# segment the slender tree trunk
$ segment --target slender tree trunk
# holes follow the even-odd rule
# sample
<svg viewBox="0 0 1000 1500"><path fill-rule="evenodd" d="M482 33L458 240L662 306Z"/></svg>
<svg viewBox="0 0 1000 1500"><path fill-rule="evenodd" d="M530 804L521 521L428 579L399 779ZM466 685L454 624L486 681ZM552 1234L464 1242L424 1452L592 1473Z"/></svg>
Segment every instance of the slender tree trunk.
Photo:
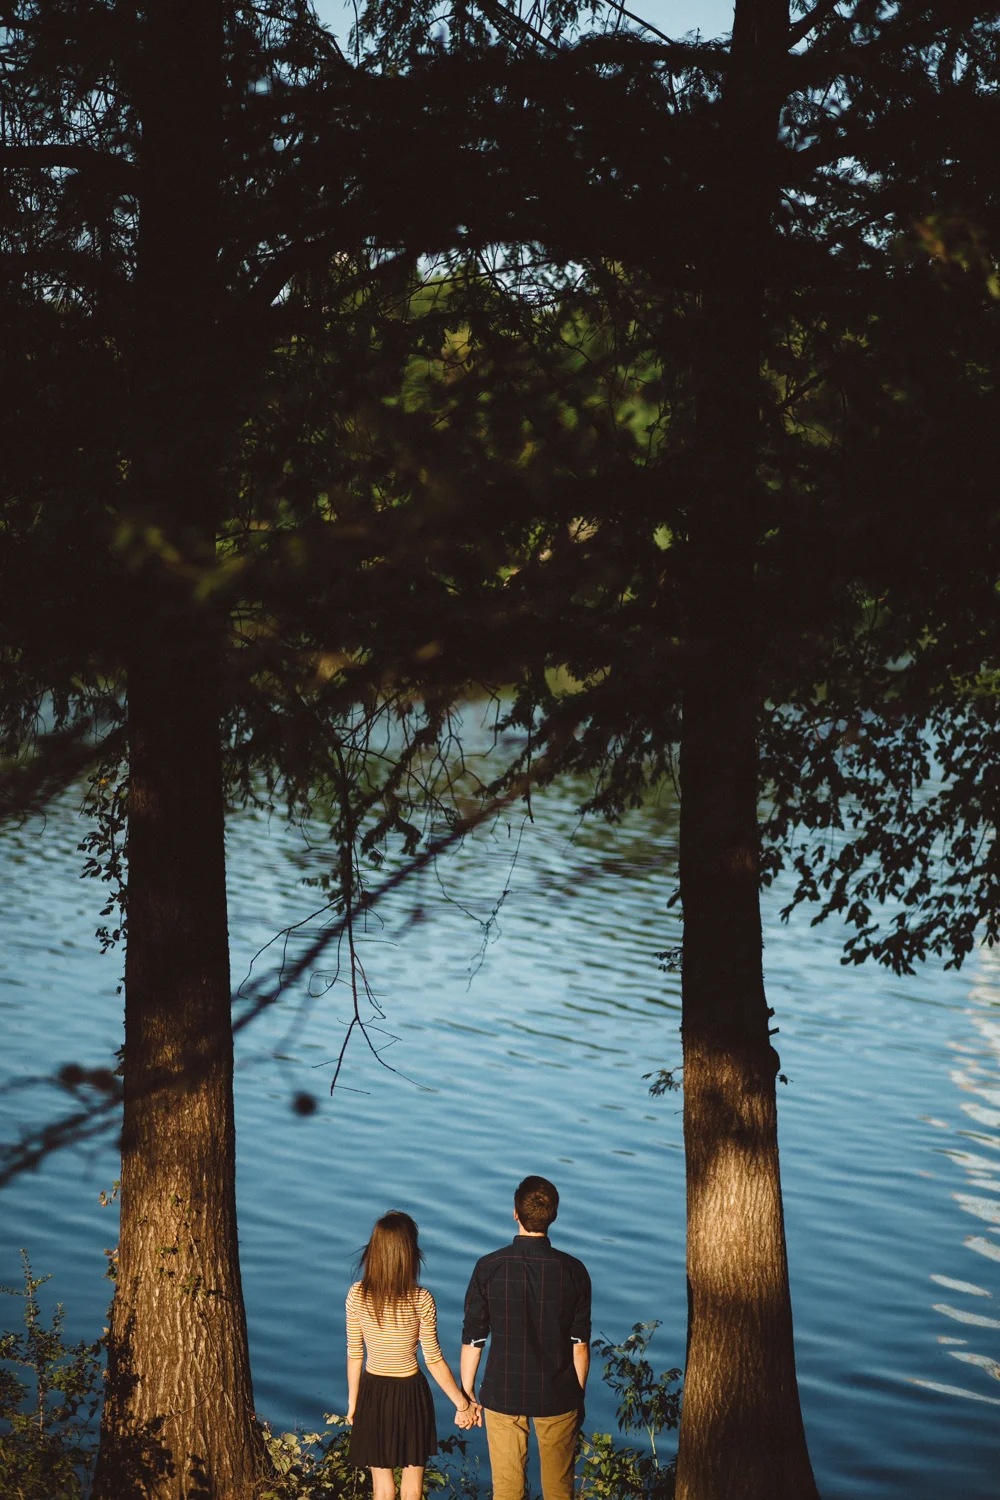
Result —
<svg viewBox="0 0 1000 1500"><path fill-rule="evenodd" d="M148 0L137 93L141 118L141 188L130 510L122 529L126 565L129 756L128 919L120 1253L109 1345L109 1372L93 1500L250 1500L261 1468L261 1442L255 1422L237 1242L232 1043L220 737L219 681L224 624L197 586L212 573L226 417L217 336L220 181L222 168L223 34L221 0Z"/></svg>
<svg viewBox="0 0 1000 1500"><path fill-rule="evenodd" d="M799 1407L780 1183L775 1089L778 1058L771 1045L762 969L757 810L757 636L762 627L753 610L754 558L758 537L759 382L764 291L775 191L774 160L788 20L787 0L737 0L704 280L697 389L697 432L703 485L693 509L689 539L688 675L685 683L681 753L681 879L684 919L683 981L684 1123L687 1170L689 1345L679 1446L677 1500L809 1500L817 1495Z"/></svg>

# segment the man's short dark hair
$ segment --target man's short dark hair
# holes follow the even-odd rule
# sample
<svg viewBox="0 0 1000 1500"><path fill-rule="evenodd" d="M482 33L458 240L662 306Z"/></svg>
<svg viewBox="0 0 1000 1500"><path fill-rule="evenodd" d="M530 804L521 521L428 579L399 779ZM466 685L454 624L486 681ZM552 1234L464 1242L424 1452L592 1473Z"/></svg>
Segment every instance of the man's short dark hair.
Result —
<svg viewBox="0 0 1000 1500"><path fill-rule="evenodd" d="M532 1175L525 1178L516 1189L514 1197L515 1212L523 1229L530 1233L545 1233L558 1214L559 1196L554 1185L544 1177Z"/></svg>

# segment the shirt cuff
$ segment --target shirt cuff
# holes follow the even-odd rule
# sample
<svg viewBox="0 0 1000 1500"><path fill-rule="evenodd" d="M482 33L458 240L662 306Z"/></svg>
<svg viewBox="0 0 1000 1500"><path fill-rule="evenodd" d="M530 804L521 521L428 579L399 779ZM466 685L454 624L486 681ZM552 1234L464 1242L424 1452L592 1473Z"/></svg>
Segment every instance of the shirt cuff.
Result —
<svg viewBox="0 0 1000 1500"><path fill-rule="evenodd" d="M571 1343L575 1345L585 1345L589 1344L589 1340L585 1338L575 1336L571 1336Z"/></svg>
<svg viewBox="0 0 1000 1500"><path fill-rule="evenodd" d="M470 1346L480 1348L484 1347L488 1339L488 1335L480 1337L467 1337L463 1336L463 1342L466 1346Z"/></svg>

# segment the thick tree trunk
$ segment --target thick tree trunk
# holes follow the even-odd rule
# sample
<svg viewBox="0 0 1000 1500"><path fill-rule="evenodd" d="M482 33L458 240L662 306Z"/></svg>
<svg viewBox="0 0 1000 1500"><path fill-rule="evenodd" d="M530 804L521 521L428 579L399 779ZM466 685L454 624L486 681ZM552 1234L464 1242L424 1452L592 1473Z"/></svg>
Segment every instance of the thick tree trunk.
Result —
<svg viewBox="0 0 1000 1500"><path fill-rule="evenodd" d="M112 1314L108 1386L95 1499L248 1500L260 1462L238 1258L230 1006L218 714L212 677L201 649L182 650L174 640L130 673L129 933L126 970L125 1115L123 1142L119 1268Z"/></svg>
<svg viewBox="0 0 1000 1500"><path fill-rule="evenodd" d="M778 1059L771 1045L763 979L758 875L756 638L762 627L753 608L754 553L758 537L759 374L781 74L788 24L787 0L737 0L705 275L697 389L697 429L703 485L693 508L689 539L688 667L684 693L681 756L681 882L684 918L683 981L684 1123L687 1172L689 1341L679 1448L677 1500L809 1500L817 1495L799 1407L780 1183L775 1089Z"/></svg>
<svg viewBox="0 0 1000 1500"><path fill-rule="evenodd" d="M109 1371L93 1500L250 1500L261 1469L261 1442L255 1422L237 1242L232 1043L220 737L219 683L224 626L198 584L212 573L226 417L217 337L220 185L222 160L223 36L221 0L151 0L145 8L139 98L142 138L134 398L129 514L122 532L126 564L129 757L128 921L120 1253L109 1345Z"/></svg>

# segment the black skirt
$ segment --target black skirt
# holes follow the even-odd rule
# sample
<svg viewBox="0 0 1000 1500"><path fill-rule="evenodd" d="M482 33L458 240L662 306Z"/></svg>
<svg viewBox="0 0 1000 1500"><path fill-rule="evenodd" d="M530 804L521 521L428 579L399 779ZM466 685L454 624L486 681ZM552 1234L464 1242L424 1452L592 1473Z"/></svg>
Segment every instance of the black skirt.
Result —
<svg viewBox="0 0 1000 1500"><path fill-rule="evenodd" d="M356 1468L425 1466L428 1457L438 1452L433 1400L426 1377L419 1371L410 1376L398 1377L376 1375L364 1370L361 1377L350 1443L350 1461Z"/></svg>

